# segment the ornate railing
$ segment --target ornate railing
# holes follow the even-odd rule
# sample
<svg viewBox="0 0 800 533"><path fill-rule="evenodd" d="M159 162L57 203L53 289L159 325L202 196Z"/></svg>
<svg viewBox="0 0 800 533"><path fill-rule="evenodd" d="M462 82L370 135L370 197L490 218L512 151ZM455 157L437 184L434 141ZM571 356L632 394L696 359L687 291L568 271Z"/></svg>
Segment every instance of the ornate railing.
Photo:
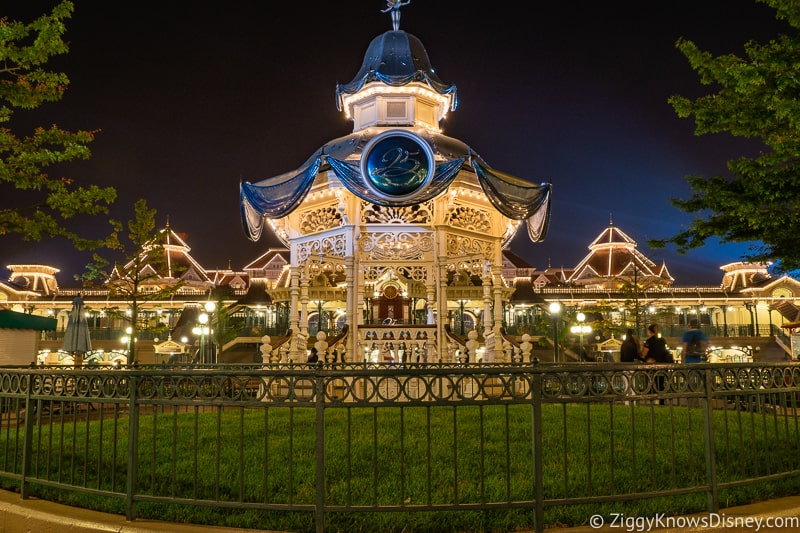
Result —
<svg viewBox="0 0 800 533"><path fill-rule="evenodd" d="M527 510L534 521L526 526L542 532L545 524L560 520L560 509L661 497L668 507L671 498L697 494L711 513L720 509L720 490L800 475L800 364L625 365L584 363L559 365L479 364L459 365L405 363L401 364L347 364L239 366L199 368L130 368L99 370L0 368L0 478L18 485L23 499L35 494L38 487L59 487L78 493L124 500L128 519L135 519L139 502L309 513L320 531L348 513L387 513ZM628 433L636 449L619 447ZM267 518L257 527L281 530Z"/></svg>

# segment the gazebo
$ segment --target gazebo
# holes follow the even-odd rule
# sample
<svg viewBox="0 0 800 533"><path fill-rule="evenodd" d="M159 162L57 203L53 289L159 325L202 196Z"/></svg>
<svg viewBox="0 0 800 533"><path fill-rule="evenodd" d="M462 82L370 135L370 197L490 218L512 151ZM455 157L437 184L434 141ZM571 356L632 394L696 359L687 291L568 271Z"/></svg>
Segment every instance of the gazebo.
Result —
<svg viewBox="0 0 800 533"><path fill-rule="evenodd" d="M510 292L501 276L502 252L524 222L532 242L544 240L549 220L551 186L547 183L533 183L493 168L468 144L443 134L439 124L458 104L456 87L440 81L420 40L399 28L399 11L392 29L376 37L367 48L361 67L351 82L336 86L337 107L354 123L354 133L325 143L295 170L252 183L240 183L240 210L246 235L255 242L268 230L291 250L289 275L270 292L273 302L284 302L290 310L289 327L293 334L288 352L292 360L304 359L312 314L320 321L334 319L349 326L347 351L349 360L368 360L383 339L416 343L403 351L423 361L451 361L445 326L449 321L482 316L482 339L496 362L504 359L499 338L504 311Z"/></svg>

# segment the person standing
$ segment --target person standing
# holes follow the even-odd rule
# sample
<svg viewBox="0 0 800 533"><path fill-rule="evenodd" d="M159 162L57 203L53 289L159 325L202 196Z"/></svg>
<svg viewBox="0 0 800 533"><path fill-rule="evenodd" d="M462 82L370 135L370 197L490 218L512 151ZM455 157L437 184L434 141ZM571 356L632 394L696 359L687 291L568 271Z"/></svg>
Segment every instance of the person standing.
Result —
<svg viewBox="0 0 800 533"><path fill-rule="evenodd" d="M705 334L699 328L699 322L696 318L689 321L689 329L684 333L682 338L683 346L683 363L698 363L707 361L706 352L708 345L708 340Z"/></svg>
<svg viewBox="0 0 800 533"><path fill-rule="evenodd" d="M673 362L670 354L666 347L666 342L658 335L659 326L654 323L647 326L648 337L643 343L641 354L642 358L648 363L659 363L664 364Z"/></svg>
<svg viewBox="0 0 800 533"><path fill-rule="evenodd" d="M667 349L665 340L659 336L659 326L654 323L647 326L648 337L643 343L641 354L646 363L661 364L673 363L673 359L670 353ZM661 372L656 372L653 378L653 383L656 394L662 395L666 389L666 376ZM660 405L665 405L666 401L664 397L660 397L657 403Z"/></svg>
<svg viewBox="0 0 800 533"><path fill-rule="evenodd" d="M646 361L641 356L639 343L635 336L633 329L628 329L623 342L620 347L620 362L627 363L642 362Z"/></svg>

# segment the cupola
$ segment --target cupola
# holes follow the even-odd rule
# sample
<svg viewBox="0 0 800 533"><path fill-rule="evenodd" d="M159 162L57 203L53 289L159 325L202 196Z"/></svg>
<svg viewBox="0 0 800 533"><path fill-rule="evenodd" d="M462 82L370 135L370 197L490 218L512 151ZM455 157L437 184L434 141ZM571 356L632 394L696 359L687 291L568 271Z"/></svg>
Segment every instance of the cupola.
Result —
<svg viewBox="0 0 800 533"><path fill-rule="evenodd" d="M352 81L346 84L338 84L336 88L337 108L354 122L354 132L370 127L421 127L439 132L439 122L445 118L448 112L457 108L457 91L455 85L447 85L440 80L430 62L427 52L419 39L399 29L399 17L392 31L388 31L374 38L368 47L360 69Z"/></svg>

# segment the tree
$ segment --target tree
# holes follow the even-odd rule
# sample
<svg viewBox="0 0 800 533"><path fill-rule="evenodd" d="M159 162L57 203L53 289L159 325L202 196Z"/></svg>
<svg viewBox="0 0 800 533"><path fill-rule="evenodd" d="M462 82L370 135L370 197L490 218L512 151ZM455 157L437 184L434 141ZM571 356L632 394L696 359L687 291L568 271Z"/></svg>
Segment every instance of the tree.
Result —
<svg viewBox="0 0 800 533"><path fill-rule="evenodd" d="M46 70L46 64L53 56L68 53L68 46L62 38L66 28L64 23L73 13L73 3L63 0L51 12L28 24L10 20L6 17L0 18L0 188L9 190L0 194L5 199L15 198L14 205L0 207L0 235L17 234L30 241L39 241L44 237L66 237L80 250L99 246L105 239L90 239L66 228L64 224L79 215L105 215L116 198L116 190L111 187L102 188L95 185L79 186L69 177L51 178L46 171L49 167L71 161L91 157L88 145L94 138L94 132L86 131L69 132L53 125L48 128L38 127L28 135L17 137L9 127L15 109L34 109L47 102L55 102L61 99L69 83L67 74ZM111 221L112 231L118 227Z"/></svg>
<svg viewBox="0 0 800 533"><path fill-rule="evenodd" d="M727 167L733 177L686 177L693 192L688 199L671 198L672 204L680 210L695 215L690 225L669 239L649 240L652 247L662 247L669 243L675 244L679 253L703 246L709 238L716 237L722 242L750 243L745 260L773 264L776 271L785 272L800 269L800 135L800 37L793 31L791 35L783 34L765 44L749 41L744 45L745 58L730 54L715 57L701 50L691 41L680 39L676 46L688 59L703 85L715 86L716 92L692 100L683 96L673 96L668 100L681 118L694 116L697 135L722 132L761 141L763 148L757 157L743 157L728 162ZM777 9L776 18L786 20L793 30L800 28L800 6L795 0L757 0Z"/></svg>
<svg viewBox="0 0 800 533"><path fill-rule="evenodd" d="M173 277L176 273L171 271L166 259L164 243L170 228L159 231L155 231L155 220L156 210L148 208L146 200L140 199L134 205L134 218L127 223L127 237L131 245L127 246L119 241L116 234L107 242L107 249L122 253L123 259L116 261L109 260L95 252L93 262L87 265L87 270L82 277L86 285L103 284L108 288L110 297L122 299L129 303L130 315L118 313L119 317L129 321L131 330L130 336L133 348L131 362L136 362L135 340L139 330L149 325L139 317L143 302L160 301L170 298L183 286L183 282Z"/></svg>

